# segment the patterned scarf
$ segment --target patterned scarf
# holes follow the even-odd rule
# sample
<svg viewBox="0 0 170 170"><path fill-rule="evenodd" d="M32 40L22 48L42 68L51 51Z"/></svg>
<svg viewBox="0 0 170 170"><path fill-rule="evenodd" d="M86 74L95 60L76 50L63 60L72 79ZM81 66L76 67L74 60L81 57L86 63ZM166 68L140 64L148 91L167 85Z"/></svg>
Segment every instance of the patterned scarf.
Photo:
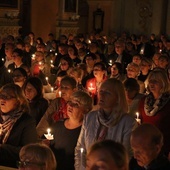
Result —
<svg viewBox="0 0 170 170"><path fill-rule="evenodd" d="M157 112L163 108L170 99L170 97L169 93L166 93L162 94L159 98L155 100L153 95L151 92L145 99L144 106L144 110L147 116L154 116Z"/></svg>
<svg viewBox="0 0 170 170"><path fill-rule="evenodd" d="M123 114L118 111L118 108L114 108L109 116L110 117L106 117L106 116L103 110L101 108L98 112L98 118L100 123L100 127L99 127L96 139L97 141L101 141L105 139L107 135L108 129L110 127L112 127L118 123L121 118L122 118Z"/></svg>
<svg viewBox="0 0 170 170"><path fill-rule="evenodd" d="M59 108L55 113L54 111L54 115L53 113L52 117L55 123L56 122L62 120L64 120L64 118L68 118L67 111L67 102L62 98L60 98L59 103L60 101Z"/></svg>
<svg viewBox="0 0 170 170"><path fill-rule="evenodd" d="M0 118L1 116L0 125L0 143L2 144L6 143L7 140L16 121L20 118L23 113L23 112L19 110L20 111L16 110L18 111L14 111L9 113L4 113L6 114L1 113Z"/></svg>

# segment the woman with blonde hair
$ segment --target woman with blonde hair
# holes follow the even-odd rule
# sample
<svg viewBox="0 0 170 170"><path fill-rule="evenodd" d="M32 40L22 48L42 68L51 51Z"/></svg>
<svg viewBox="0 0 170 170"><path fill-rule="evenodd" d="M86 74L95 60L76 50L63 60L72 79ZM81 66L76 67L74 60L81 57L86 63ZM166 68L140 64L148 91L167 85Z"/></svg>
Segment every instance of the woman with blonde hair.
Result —
<svg viewBox="0 0 170 170"><path fill-rule="evenodd" d="M158 68L156 68L152 71L151 71L147 79L146 84L148 92L148 95L141 99L139 107L140 118L141 118L142 123L150 123L154 125L160 129L163 134L164 140L164 144L163 149L164 153L168 155L169 152L170 154L170 144L169 146L170 140L170 133L166 130L170 128L170 122L169 124L170 116L169 112L170 100L170 83L167 75L164 69Z"/></svg>
<svg viewBox="0 0 170 170"><path fill-rule="evenodd" d="M47 146L43 144L35 143L37 144L29 144L23 147L22 148L19 155L20 157L20 161L17 162L19 170L27 168L29 168L29 170L56 170L56 167L57 165L55 157L51 149Z"/></svg>
<svg viewBox="0 0 170 170"><path fill-rule="evenodd" d="M34 119L29 115L29 111L28 104L26 98L25 98L21 88L17 85L13 84L7 84L0 89L0 156L0 165L14 167L16 167L16 161L18 160L19 156L19 152L21 147L27 144L37 142L37 138L36 127Z"/></svg>
<svg viewBox="0 0 170 170"><path fill-rule="evenodd" d="M93 144L97 141L102 141L108 139L110 139L119 142L123 144L127 150L129 154L131 154L130 143L130 137L132 129L136 126L136 122L134 118L132 118L128 113L127 115L128 109L128 107L125 95L125 91L123 85L121 81L114 78L110 78L103 82L101 86L100 87L98 94L99 99L98 102L98 109L93 111L92 111L85 116L80 134L75 151L75 169L77 170L81 168L81 167L85 167L85 155L87 151L91 146ZM83 152L80 151L83 149Z"/></svg>

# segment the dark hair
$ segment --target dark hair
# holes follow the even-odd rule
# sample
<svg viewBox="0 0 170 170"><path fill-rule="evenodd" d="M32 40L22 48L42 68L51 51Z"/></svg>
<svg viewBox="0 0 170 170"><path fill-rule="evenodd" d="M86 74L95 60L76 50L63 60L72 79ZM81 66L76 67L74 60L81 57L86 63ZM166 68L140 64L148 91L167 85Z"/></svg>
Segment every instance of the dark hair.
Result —
<svg viewBox="0 0 170 170"><path fill-rule="evenodd" d="M23 88L24 92L28 83L29 83L36 89L37 93L37 94L34 98L34 99L37 98L35 99L43 97L43 85L41 81L38 77L31 77L29 78L25 81L25 82L23 86Z"/></svg>
<svg viewBox="0 0 170 170"><path fill-rule="evenodd" d="M72 60L68 55L68 54L64 55L60 60L61 63L61 60L64 60L68 62L69 67L72 67L73 65L73 61Z"/></svg>
<svg viewBox="0 0 170 170"><path fill-rule="evenodd" d="M56 76L57 77L63 77L67 75L67 71L59 71Z"/></svg>
<svg viewBox="0 0 170 170"><path fill-rule="evenodd" d="M13 53L17 53L19 57L23 57L23 51L20 49L17 48L13 50Z"/></svg>
<svg viewBox="0 0 170 170"><path fill-rule="evenodd" d="M27 80L28 75L27 74L27 73L24 68L18 67L20 68L15 68L13 71L13 73L18 70Z"/></svg>
<svg viewBox="0 0 170 170"><path fill-rule="evenodd" d="M73 78L69 76L65 76L64 79L63 77L60 83L60 84L64 83L69 84L72 88L72 89L76 88L77 84L76 80Z"/></svg>
<svg viewBox="0 0 170 170"><path fill-rule="evenodd" d="M121 144L112 140L103 140L105 141L98 142L94 144L93 144L88 153L87 156L91 154L93 152L97 150L98 150L102 149L107 151L108 152L109 152L113 159L115 163L118 168L126 167L127 169L128 165L128 155L126 150L125 147Z"/></svg>
<svg viewBox="0 0 170 170"><path fill-rule="evenodd" d="M118 69L118 73L121 74L123 73L122 64L118 62L114 62L112 66L115 65L116 65L117 69Z"/></svg>
<svg viewBox="0 0 170 170"><path fill-rule="evenodd" d="M124 85L125 89L132 90L136 90L138 93L140 89L140 87L136 79L132 78L129 78L124 81Z"/></svg>
<svg viewBox="0 0 170 170"><path fill-rule="evenodd" d="M74 51L74 55L76 55L77 57L78 53L77 48L73 45L69 45L68 48L72 48Z"/></svg>
<svg viewBox="0 0 170 170"><path fill-rule="evenodd" d="M85 55L85 61L87 57L90 57L94 60L96 60L96 55L93 53L87 53L86 57Z"/></svg>
<svg viewBox="0 0 170 170"><path fill-rule="evenodd" d="M102 62L98 62L94 64L94 67L99 67L103 70L106 70L106 65Z"/></svg>

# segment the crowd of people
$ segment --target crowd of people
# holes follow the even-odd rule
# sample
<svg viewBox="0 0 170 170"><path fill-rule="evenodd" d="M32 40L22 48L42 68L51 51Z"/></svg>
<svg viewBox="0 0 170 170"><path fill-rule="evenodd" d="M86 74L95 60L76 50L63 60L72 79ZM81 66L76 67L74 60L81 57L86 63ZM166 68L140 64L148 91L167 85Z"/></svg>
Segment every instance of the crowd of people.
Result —
<svg viewBox="0 0 170 170"><path fill-rule="evenodd" d="M85 169L90 170L108 169L123 170L170 170L170 134L168 130L170 125L170 41L166 35L157 36L153 34L149 37L142 35L138 36L134 34L130 35L124 32L119 36L113 34L108 37L93 33L89 35L78 34L78 35L61 35L57 40L51 32L48 36L48 41L46 42L40 37L36 38L32 31L26 37L9 35L0 40L0 156L0 166L12 167L22 169L28 168L31 170L81 170Z"/></svg>

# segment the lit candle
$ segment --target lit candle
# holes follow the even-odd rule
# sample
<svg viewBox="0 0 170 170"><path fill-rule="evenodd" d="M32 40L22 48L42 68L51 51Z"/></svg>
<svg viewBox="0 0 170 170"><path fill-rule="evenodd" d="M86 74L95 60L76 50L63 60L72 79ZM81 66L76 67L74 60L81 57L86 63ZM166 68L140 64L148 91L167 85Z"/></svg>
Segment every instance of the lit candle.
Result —
<svg viewBox="0 0 170 170"><path fill-rule="evenodd" d="M162 53L162 49L160 49L159 52Z"/></svg>
<svg viewBox="0 0 170 170"><path fill-rule="evenodd" d="M92 83L90 83L89 90L92 91L95 89L96 88L94 88Z"/></svg>
<svg viewBox="0 0 170 170"><path fill-rule="evenodd" d="M52 134L51 133L51 129L49 127L47 130L47 134L45 134L43 135L47 138L45 139L51 140L55 139L54 138Z"/></svg>
<svg viewBox="0 0 170 170"><path fill-rule="evenodd" d="M50 52L52 52L52 49L50 49Z"/></svg>
<svg viewBox="0 0 170 170"><path fill-rule="evenodd" d="M3 57L2 59L3 63L5 60Z"/></svg>
<svg viewBox="0 0 170 170"><path fill-rule="evenodd" d="M82 148L80 148L81 157L80 160L80 170L84 169L83 168L83 155L84 149Z"/></svg>
<svg viewBox="0 0 170 170"><path fill-rule="evenodd" d="M35 60L35 54L32 54L32 59Z"/></svg>
<svg viewBox="0 0 170 170"><path fill-rule="evenodd" d="M54 88L52 86L51 88L51 92L53 93L54 92Z"/></svg>
<svg viewBox="0 0 170 170"><path fill-rule="evenodd" d="M141 123L141 119L139 118L139 114L140 113L136 112L136 118L137 116L136 120L140 125Z"/></svg>
<svg viewBox="0 0 170 170"><path fill-rule="evenodd" d="M61 91L58 92L59 96L60 98L61 96Z"/></svg>
<svg viewBox="0 0 170 170"><path fill-rule="evenodd" d="M57 56L57 53L55 53L55 56Z"/></svg>
<svg viewBox="0 0 170 170"><path fill-rule="evenodd" d="M88 43L91 44L91 40L89 38Z"/></svg>
<svg viewBox="0 0 170 170"><path fill-rule="evenodd" d="M143 55L144 53L144 48L142 47L140 51L140 54Z"/></svg>
<svg viewBox="0 0 170 170"><path fill-rule="evenodd" d="M48 79L48 77L45 77L47 84L49 84Z"/></svg>
<svg viewBox="0 0 170 170"><path fill-rule="evenodd" d="M109 65L112 66L112 60L109 60Z"/></svg>
<svg viewBox="0 0 170 170"><path fill-rule="evenodd" d="M11 71L12 70L8 69L8 73L11 73Z"/></svg>

